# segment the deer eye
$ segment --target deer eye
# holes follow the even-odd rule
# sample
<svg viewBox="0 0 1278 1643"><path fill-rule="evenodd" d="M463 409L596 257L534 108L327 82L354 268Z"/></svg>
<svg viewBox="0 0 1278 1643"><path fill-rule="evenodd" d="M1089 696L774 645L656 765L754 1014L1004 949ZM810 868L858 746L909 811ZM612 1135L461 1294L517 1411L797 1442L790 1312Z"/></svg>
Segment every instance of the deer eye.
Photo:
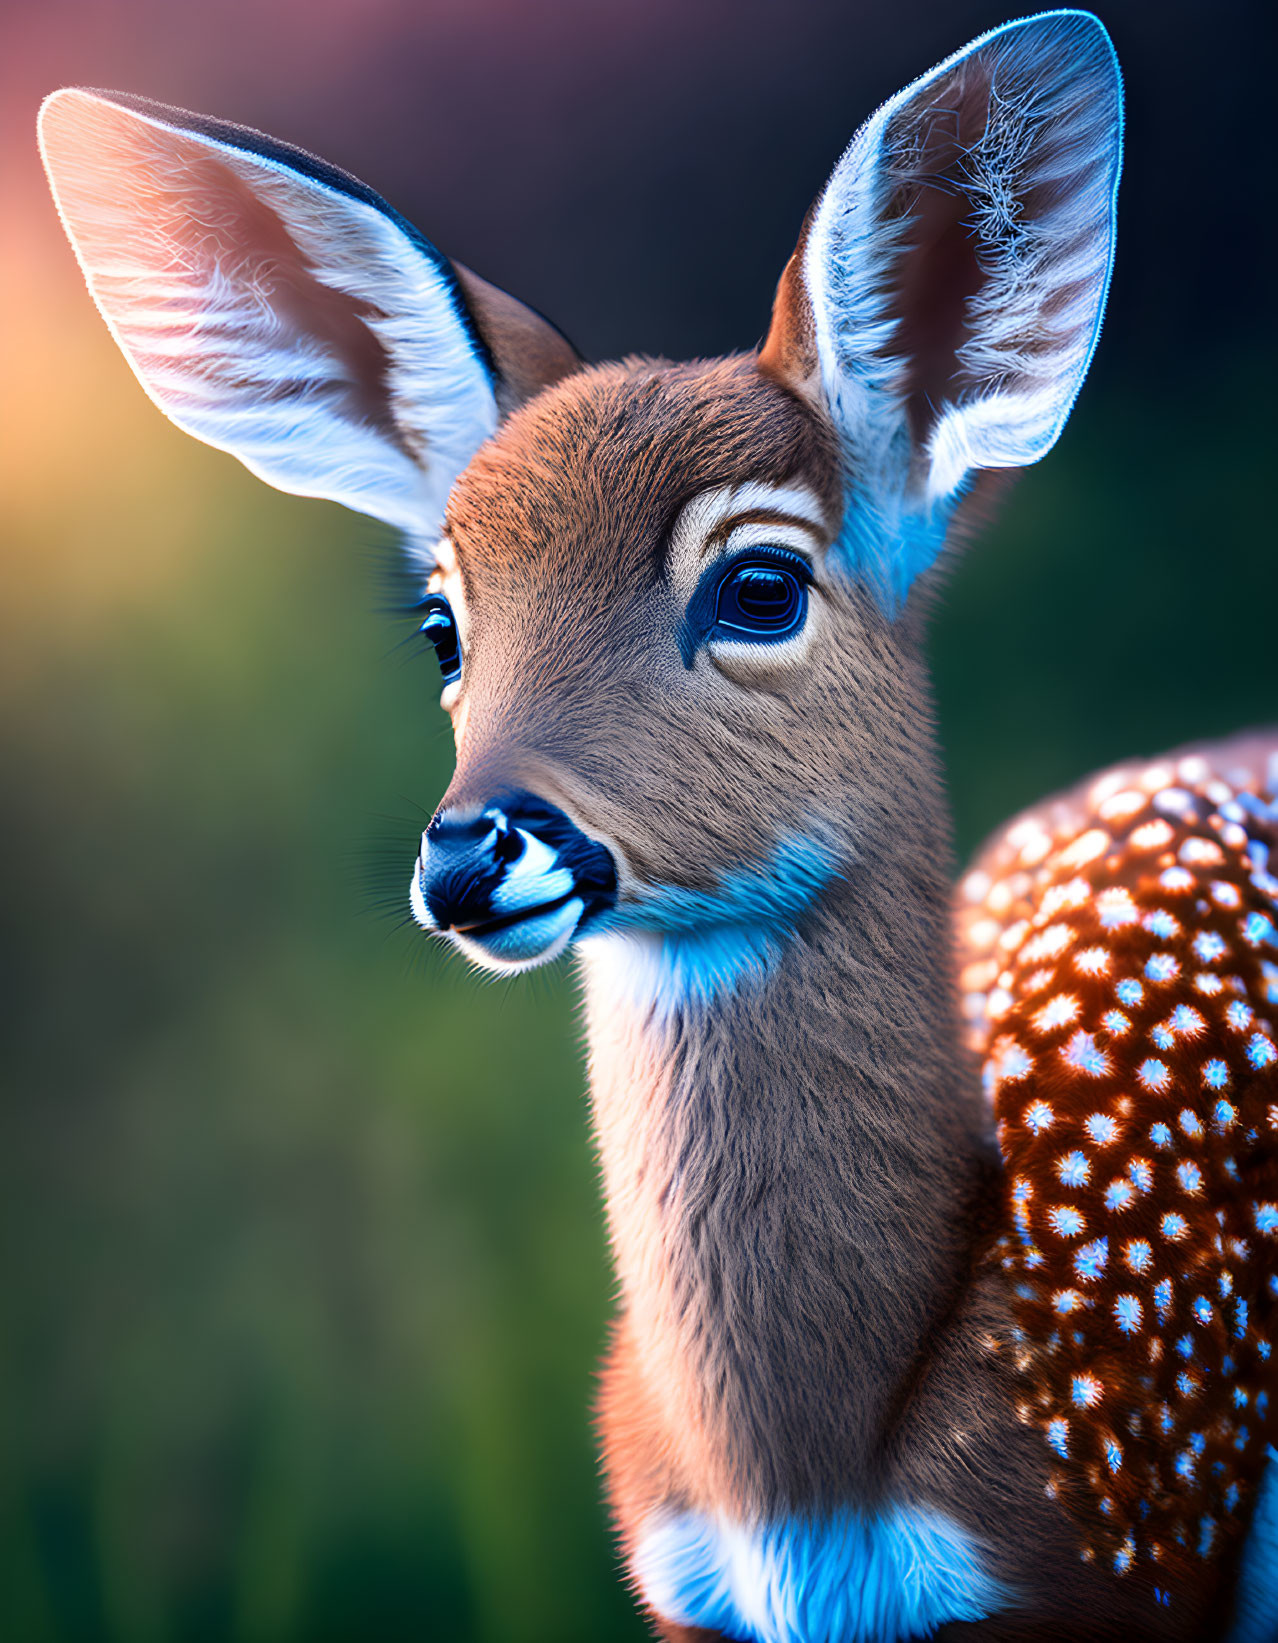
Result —
<svg viewBox="0 0 1278 1643"><path fill-rule="evenodd" d="M678 628L677 638L684 666L691 669L700 648L709 640L775 644L801 630L807 617L809 587L814 581L813 569L805 557L778 545L760 544L708 567L698 582Z"/></svg>
<svg viewBox="0 0 1278 1643"><path fill-rule="evenodd" d="M425 613L419 630L433 646L445 685L455 683L461 676L461 649L457 624L447 599L441 595L432 595L418 608Z"/></svg>
<svg viewBox="0 0 1278 1643"><path fill-rule="evenodd" d="M719 581L715 609L715 629L730 637L773 642L787 637L802 627L807 611L807 586L811 576L806 566L796 559L793 563L769 556L765 558L743 558L733 563Z"/></svg>

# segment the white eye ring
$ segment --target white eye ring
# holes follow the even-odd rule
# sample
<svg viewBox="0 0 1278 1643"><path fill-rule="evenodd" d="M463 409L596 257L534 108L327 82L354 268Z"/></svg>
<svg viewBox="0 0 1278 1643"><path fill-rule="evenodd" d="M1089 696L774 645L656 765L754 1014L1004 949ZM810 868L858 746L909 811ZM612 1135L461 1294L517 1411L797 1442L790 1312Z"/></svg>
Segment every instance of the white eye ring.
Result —
<svg viewBox="0 0 1278 1643"><path fill-rule="evenodd" d="M719 672L734 682L749 687L767 679L771 675L788 673L807 659L824 620L823 605L817 586L808 587L807 615L802 625L786 638L764 642L734 639L721 632L711 632L703 643L706 654Z"/></svg>

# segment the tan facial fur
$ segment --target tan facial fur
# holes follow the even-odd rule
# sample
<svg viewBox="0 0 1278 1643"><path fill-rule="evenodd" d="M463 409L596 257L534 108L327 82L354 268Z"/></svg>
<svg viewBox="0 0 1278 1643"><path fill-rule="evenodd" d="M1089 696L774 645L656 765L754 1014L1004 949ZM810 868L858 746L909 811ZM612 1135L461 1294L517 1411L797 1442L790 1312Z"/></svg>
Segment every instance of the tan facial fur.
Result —
<svg viewBox="0 0 1278 1643"><path fill-rule="evenodd" d="M615 847L625 882L709 889L741 864L756 865L781 838L817 833L851 852L856 832L887 820L903 743L918 732L910 634L888 623L830 558L841 517L841 483L829 433L810 406L766 378L749 358L688 367L638 361L579 372L516 413L478 454L455 485L446 524L455 563L441 579L463 626L464 669L451 706L457 735L458 769L442 807L481 804L502 786L523 785L565 808L585 831ZM714 557L767 542L803 553L816 572L804 630L778 645L710 641L687 667L678 645L679 624L698 578ZM853 816L847 812L850 771L862 796Z"/></svg>

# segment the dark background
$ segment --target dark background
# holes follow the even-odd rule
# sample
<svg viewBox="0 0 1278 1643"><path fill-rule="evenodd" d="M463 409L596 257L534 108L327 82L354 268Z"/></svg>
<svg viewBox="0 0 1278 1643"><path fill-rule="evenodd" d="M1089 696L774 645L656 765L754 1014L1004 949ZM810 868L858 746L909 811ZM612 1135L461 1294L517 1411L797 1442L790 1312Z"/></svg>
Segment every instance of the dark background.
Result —
<svg viewBox="0 0 1278 1643"><path fill-rule="evenodd" d="M279 496L169 427L142 397L86 297L37 170L33 119L40 94L64 82L119 88L249 123L320 152L376 186L450 253L550 313L592 358L642 350L681 356L752 346L808 201L872 105L1006 13L984 0L468 0L49 1L4 9L0 75L0 396L5 630L0 645L5 1049L0 1320L0 1635L17 1643L390 1642L561 1643L638 1637L605 1534L586 1414L610 1289L568 973L483 986L399 927L415 835L446 782L451 752L432 667L379 610L389 546L372 525L333 507ZM1273 7L1122 0L1101 6L1127 72L1129 136L1116 283L1097 363L1064 438L957 569L933 650L961 850L1017 806L1114 758L1278 718L1273 534Z"/></svg>

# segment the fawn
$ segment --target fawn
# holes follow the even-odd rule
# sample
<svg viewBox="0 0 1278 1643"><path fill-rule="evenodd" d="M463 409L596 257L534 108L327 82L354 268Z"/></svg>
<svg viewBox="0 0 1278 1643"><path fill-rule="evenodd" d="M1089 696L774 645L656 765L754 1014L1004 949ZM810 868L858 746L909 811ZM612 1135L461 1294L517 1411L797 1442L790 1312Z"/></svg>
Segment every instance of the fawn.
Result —
<svg viewBox="0 0 1278 1643"><path fill-rule="evenodd" d="M1105 30L1089 13L1058 10L992 30L890 100L861 128L808 216L759 351L706 364L637 359L590 368L550 323L443 256L371 190L328 164L257 133L124 95L61 90L44 105L41 145L60 211L96 301L144 388L172 419L287 491L336 499L404 533L455 731L458 765L411 874L415 918L485 968L513 972L576 949L585 986L592 1104L621 1300L598 1405L608 1490L635 1595L662 1638L824 1643L914 1638L1267 1637L1277 1634L1278 1495L1266 1476L1278 1266L1278 1056L1274 1042L1278 733L1111 773L1013 824L960 885L957 907L921 639L936 567L1004 470L1035 463L1056 441L1095 348L1112 263L1122 121L1119 71Z"/></svg>

